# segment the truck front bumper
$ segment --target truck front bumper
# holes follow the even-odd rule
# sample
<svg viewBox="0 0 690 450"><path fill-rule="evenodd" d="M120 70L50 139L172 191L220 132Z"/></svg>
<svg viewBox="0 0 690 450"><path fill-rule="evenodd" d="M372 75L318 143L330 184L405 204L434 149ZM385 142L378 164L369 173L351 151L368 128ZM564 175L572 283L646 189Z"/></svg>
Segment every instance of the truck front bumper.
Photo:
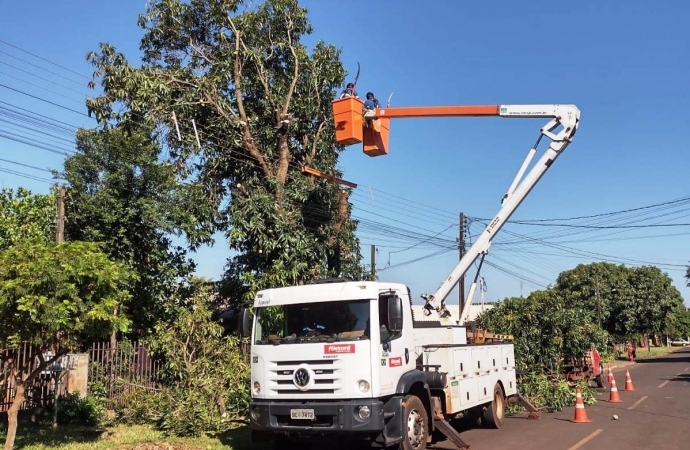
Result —
<svg viewBox="0 0 690 450"><path fill-rule="evenodd" d="M381 433L385 427L384 416L384 403L376 399L361 399L326 402L316 401L289 402L268 400L252 401L250 405L250 428L262 434L268 434L301 436L318 435L325 436L343 433L369 435ZM313 419L292 419L291 410L313 410Z"/></svg>

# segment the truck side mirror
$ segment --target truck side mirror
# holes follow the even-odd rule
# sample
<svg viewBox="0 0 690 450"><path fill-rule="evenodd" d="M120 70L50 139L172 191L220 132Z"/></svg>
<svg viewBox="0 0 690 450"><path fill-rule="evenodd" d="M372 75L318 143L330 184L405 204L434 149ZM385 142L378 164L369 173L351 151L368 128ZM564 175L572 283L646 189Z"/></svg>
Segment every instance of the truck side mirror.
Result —
<svg viewBox="0 0 690 450"><path fill-rule="evenodd" d="M251 315L249 308L243 307L238 318L238 329L240 337L249 337L251 334L251 326L252 322Z"/></svg>
<svg viewBox="0 0 690 450"><path fill-rule="evenodd" d="M403 327L403 312L402 299L397 296L392 296L388 298L388 324L390 332L394 333L402 331Z"/></svg>

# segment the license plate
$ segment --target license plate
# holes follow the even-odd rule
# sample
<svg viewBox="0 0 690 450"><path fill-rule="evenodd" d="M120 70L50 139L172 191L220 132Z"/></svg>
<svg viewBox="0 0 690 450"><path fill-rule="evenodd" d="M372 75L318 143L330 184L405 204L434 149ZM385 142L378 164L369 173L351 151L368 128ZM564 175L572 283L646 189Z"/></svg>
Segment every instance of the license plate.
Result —
<svg viewBox="0 0 690 450"><path fill-rule="evenodd" d="M314 410L312 409L291 409L290 411L291 419L311 420L315 420Z"/></svg>

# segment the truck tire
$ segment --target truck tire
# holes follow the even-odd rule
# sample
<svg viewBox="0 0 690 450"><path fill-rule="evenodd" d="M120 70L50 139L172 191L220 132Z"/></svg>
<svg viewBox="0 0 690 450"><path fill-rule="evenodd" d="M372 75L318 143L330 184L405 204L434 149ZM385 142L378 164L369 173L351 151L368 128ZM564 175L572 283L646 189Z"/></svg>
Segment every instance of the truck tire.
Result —
<svg viewBox="0 0 690 450"><path fill-rule="evenodd" d="M404 431L402 443L400 445L401 450L426 450L428 431L428 415L423 403L419 398L413 395L409 395L404 398L403 422L402 425Z"/></svg>
<svg viewBox="0 0 690 450"><path fill-rule="evenodd" d="M500 428L503 424L505 416L505 407L506 403L501 386L496 382L493 392L493 399L491 403L483 412L483 422L487 427L496 429Z"/></svg>

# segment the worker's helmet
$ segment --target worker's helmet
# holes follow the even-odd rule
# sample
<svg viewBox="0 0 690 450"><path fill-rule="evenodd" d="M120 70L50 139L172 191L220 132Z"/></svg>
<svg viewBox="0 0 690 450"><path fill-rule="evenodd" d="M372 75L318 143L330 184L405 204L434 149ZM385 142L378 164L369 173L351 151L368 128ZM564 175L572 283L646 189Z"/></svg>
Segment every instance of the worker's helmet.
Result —
<svg viewBox="0 0 690 450"><path fill-rule="evenodd" d="M374 99L374 94L372 92L369 92L366 94L366 98L372 100Z"/></svg>
<svg viewBox="0 0 690 450"><path fill-rule="evenodd" d="M346 87L349 88L354 88L354 84L352 83L348 83Z"/></svg>

